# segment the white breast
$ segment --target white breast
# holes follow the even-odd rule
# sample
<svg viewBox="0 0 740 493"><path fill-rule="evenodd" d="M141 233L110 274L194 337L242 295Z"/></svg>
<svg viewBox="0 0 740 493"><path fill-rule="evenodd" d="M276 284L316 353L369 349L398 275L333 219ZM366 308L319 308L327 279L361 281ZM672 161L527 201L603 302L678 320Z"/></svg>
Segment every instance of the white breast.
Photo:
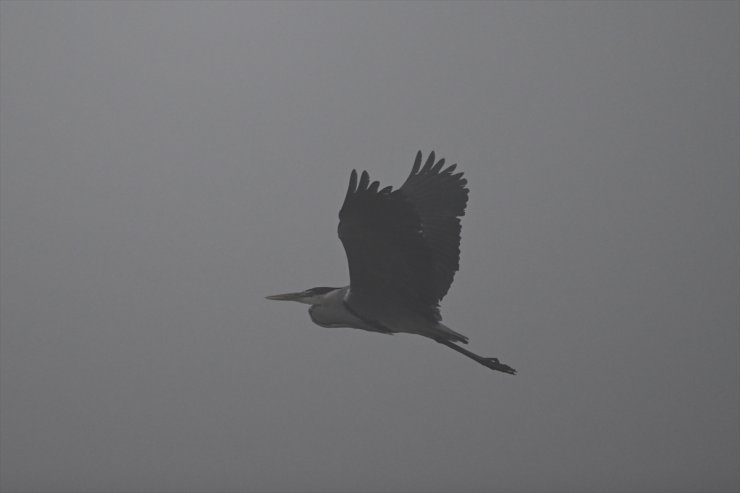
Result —
<svg viewBox="0 0 740 493"><path fill-rule="evenodd" d="M309 308L309 313L312 321L318 325L325 327L358 327L362 322L351 314L344 306L341 302L337 304L330 304L314 305Z"/></svg>
<svg viewBox="0 0 740 493"><path fill-rule="evenodd" d="M345 305L345 301L349 292L349 286L330 292L323 296L319 303L312 305L309 309L309 313L312 321L318 325L325 327L343 327L356 328L368 330L367 324L350 312Z"/></svg>

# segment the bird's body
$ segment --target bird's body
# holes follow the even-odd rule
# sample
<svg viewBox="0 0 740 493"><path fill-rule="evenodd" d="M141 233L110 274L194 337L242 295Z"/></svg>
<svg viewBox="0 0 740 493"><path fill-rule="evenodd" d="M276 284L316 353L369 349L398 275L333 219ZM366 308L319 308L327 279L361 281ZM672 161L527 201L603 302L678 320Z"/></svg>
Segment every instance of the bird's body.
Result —
<svg viewBox="0 0 740 493"><path fill-rule="evenodd" d="M339 288L324 288L330 290L325 293L312 296L308 312L313 322L320 326L330 328L355 328L368 331L388 334L403 333L422 335L436 339L442 337L467 342L467 337L453 331L440 322L432 324L413 313L409 313L402 317L390 317L386 323L380 320L373 320L365 319L355 311L347 301L350 294L350 285Z"/></svg>
<svg viewBox="0 0 740 493"><path fill-rule="evenodd" d="M490 368L512 374L514 370L496 359L481 357L455 344L468 342L468 338L442 324L438 304L446 294L459 267L460 219L464 214L468 196L467 182L460 173L453 174L456 165L444 168L445 159L436 161L433 151L422 168L419 151L411 173L404 184L397 190L387 187L380 190L378 181L370 183L368 174L364 171L358 181L357 171L352 171L349 187L339 217L338 234L345 248L349 265L350 285L342 288L319 287L300 292L267 297L276 300L290 300L310 304L309 313L313 322L323 327L347 327L388 334L405 333L421 335L452 348Z"/></svg>
<svg viewBox="0 0 740 493"><path fill-rule="evenodd" d="M318 299L318 303L312 304L308 311L313 322L323 327L336 328L356 328L369 331L378 331L375 327L361 319L348 308L345 301L349 292L349 286L339 288L333 288Z"/></svg>

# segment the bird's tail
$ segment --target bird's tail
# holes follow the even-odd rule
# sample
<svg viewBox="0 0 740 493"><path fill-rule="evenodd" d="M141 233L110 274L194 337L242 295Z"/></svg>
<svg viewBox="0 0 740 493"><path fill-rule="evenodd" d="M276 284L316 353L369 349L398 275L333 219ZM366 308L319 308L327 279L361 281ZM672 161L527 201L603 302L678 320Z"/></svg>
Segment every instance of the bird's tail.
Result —
<svg viewBox="0 0 740 493"><path fill-rule="evenodd" d="M437 323L437 328L441 333L444 339L448 340L452 342L458 342L466 344L468 343L468 337L453 330L441 323Z"/></svg>

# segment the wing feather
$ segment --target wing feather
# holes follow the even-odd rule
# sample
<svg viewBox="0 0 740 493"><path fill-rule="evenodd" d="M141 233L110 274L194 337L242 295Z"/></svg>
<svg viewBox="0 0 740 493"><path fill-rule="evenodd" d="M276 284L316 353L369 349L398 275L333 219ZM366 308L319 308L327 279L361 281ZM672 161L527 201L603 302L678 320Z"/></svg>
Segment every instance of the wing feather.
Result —
<svg viewBox="0 0 740 493"><path fill-rule="evenodd" d="M468 197L467 181L463 178L463 173L452 174L458 164L453 164L444 169L445 159L440 159L435 165L435 153L431 152L423 168L414 167L411 173L399 191L405 195L413 205L421 220L422 233L432 252L434 267L434 291L436 300L440 301L447 293L456 273L459 268L459 251L461 226L459 218L464 215ZM422 153L418 151L415 162L421 162Z"/></svg>
<svg viewBox="0 0 740 493"><path fill-rule="evenodd" d="M441 320L438 307L441 300L446 294L459 267L460 219L464 214L468 198L467 182L462 173L452 174L457 164L445 167L445 159L436 160L435 153L431 152L423 166L421 150L416 156L411 173L401 188L394 191L391 187L380 188L379 181L370 182L368 172L362 171L359 180L355 169L351 173L349 185L339 217L338 233L348 258L351 285L349 304L361 312L370 313L387 312L397 308L410 309L432 322Z"/></svg>
<svg viewBox="0 0 740 493"><path fill-rule="evenodd" d="M423 236L420 216L406 196L388 187L378 190L378 182L369 183L369 176L363 171L358 184L356 171L352 171L345 200L339 215L338 233L347 254L350 277L350 305L361 310L387 310L391 307L405 307L432 321L440 319L434 289L434 257Z"/></svg>

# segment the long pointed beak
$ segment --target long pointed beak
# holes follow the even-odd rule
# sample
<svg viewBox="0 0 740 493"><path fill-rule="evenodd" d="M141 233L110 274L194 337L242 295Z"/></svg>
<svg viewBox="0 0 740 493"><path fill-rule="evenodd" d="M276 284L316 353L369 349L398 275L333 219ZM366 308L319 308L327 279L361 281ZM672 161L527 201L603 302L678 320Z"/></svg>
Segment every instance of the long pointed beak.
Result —
<svg viewBox="0 0 740 493"><path fill-rule="evenodd" d="M279 294L268 296L265 298L271 300L276 300L293 301L301 298L304 293L302 292L294 292L292 293Z"/></svg>

